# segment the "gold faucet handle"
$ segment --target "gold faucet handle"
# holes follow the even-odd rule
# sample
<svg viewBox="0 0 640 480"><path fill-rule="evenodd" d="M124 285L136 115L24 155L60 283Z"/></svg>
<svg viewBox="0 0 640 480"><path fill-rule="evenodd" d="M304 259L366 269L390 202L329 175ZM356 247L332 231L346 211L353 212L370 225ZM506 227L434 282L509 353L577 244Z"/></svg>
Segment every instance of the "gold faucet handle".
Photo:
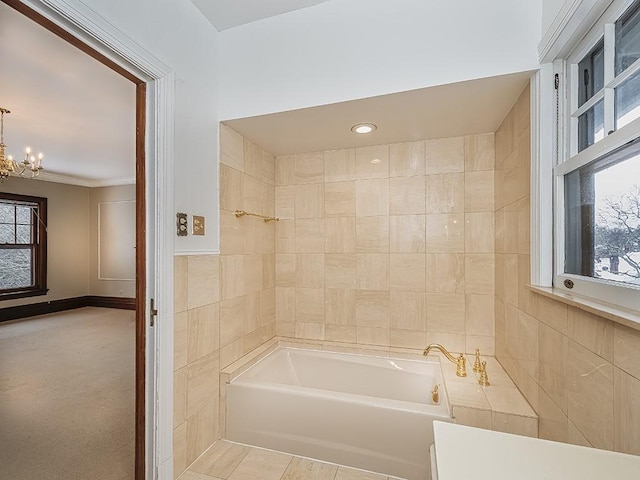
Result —
<svg viewBox="0 0 640 480"><path fill-rule="evenodd" d="M432 395L432 400L435 405L439 404L439 386L440 385L436 384L433 389L431 393Z"/></svg>
<svg viewBox="0 0 640 480"><path fill-rule="evenodd" d="M467 376L466 367L466 359L462 353L456 358L457 371L456 369L456 375L460 377L465 377Z"/></svg>
<svg viewBox="0 0 640 480"><path fill-rule="evenodd" d="M480 373L481 369L480 350L476 348L475 355L475 361L473 367L473 372L478 373Z"/></svg>
<svg viewBox="0 0 640 480"><path fill-rule="evenodd" d="M490 386L489 380L488 377L486 370L486 361L483 361L481 365L480 373L479 384L483 386Z"/></svg>

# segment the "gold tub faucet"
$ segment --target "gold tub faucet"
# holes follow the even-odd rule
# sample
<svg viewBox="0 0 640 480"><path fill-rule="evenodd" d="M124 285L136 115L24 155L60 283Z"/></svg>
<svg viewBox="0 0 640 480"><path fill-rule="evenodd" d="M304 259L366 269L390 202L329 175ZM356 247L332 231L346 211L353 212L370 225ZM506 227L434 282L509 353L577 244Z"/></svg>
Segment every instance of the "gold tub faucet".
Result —
<svg viewBox="0 0 640 480"><path fill-rule="evenodd" d="M433 350L437 350L444 354L447 359L456 365L456 375L460 377L467 377L466 366L466 360L462 353L457 357L454 357L445 347L439 344L430 344L423 350L423 355L426 356Z"/></svg>

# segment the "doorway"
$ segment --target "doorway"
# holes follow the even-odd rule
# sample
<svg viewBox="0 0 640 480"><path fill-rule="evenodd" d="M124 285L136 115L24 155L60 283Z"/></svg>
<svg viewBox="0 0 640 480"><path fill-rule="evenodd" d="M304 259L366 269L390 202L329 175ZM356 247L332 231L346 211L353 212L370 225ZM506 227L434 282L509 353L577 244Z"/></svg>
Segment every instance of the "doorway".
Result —
<svg viewBox="0 0 640 480"><path fill-rule="evenodd" d="M147 215L151 208L155 211L156 202L148 200L149 194L155 192L155 184L147 184L155 178L147 169L146 153L148 140L146 127L147 97L147 83L151 79L131 72L135 68L125 68L71 33L74 28L70 25L64 27L19 0L1 0L6 4L113 70L136 85L136 139L135 143L136 157L135 179L136 187L135 209L136 213L136 250L135 261L136 265L135 284L136 298L135 313L135 477L138 480L146 478L149 472L153 471L155 460L155 450L152 445L155 435L153 427L154 405L146 400L155 389L155 359L153 355L155 343L154 335L148 335L149 329L147 305L155 289L155 284L148 288L148 280L158 267L147 261L149 254L155 250L155 242L154 228L148 228Z"/></svg>

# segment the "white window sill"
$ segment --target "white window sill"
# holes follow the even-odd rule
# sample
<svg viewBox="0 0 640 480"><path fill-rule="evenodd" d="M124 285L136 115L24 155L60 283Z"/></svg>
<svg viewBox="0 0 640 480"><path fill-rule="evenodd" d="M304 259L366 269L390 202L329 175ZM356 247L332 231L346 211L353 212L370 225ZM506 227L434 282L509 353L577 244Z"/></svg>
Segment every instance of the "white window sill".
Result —
<svg viewBox="0 0 640 480"><path fill-rule="evenodd" d="M623 308L616 305L598 301L588 298L558 290L553 288L528 285L528 288L533 292L575 307L640 331L640 312Z"/></svg>

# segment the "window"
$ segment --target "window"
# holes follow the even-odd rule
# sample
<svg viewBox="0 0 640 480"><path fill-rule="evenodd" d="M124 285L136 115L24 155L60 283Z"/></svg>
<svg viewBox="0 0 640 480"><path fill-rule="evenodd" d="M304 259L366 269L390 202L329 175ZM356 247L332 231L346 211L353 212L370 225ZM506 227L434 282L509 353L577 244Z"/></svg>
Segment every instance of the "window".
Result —
<svg viewBox="0 0 640 480"><path fill-rule="evenodd" d="M45 198L27 196L4 193L0 193L0 300L32 296L43 295L47 293L46 284L46 254L47 250L46 239L47 229L46 224L47 202Z"/></svg>
<svg viewBox="0 0 640 480"><path fill-rule="evenodd" d="M626 146L604 157L564 175L565 209L565 273L603 279L640 286L640 184L640 141L636 141L632 145Z"/></svg>
<svg viewBox="0 0 640 480"><path fill-rule="evenodd" d="M596 46L578 65L578 104L580 108L603 89L604 85L604 42L601 40ZM604 137L604 105L602 99L592 106L578 117L578 150L581 151Z"/></svg>
<svg viewBox="0 0 640 480"><path fill-rule="evenodd" d="M555 264L554 287L640 311L640 0L615 0L565 63L568 113L564 131L565 140L564 156L560 153L555 169Z"/></svg>

